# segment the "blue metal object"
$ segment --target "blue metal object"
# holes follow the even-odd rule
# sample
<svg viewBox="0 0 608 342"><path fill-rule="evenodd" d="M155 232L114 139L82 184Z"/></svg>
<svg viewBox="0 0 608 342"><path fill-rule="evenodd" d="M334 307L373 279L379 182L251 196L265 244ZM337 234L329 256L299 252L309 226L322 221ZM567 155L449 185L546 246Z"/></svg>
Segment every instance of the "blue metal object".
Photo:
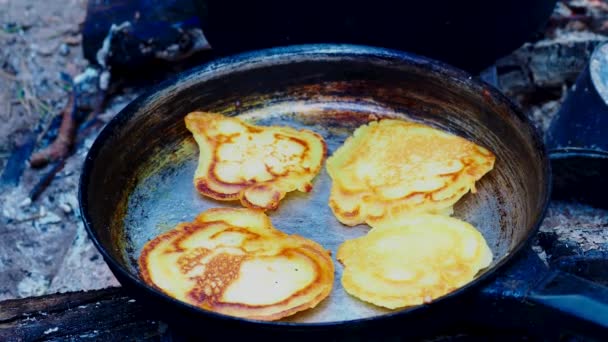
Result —
<svg viewBox="0 0 608 342"><path fill-rule="evenodd" d="M569 199L585 202L601 207L608 207L608 197L606 193L608 187L608 42L596 47L589 64L580 75L550 127L547 137L547 147L551 156L554 182L554 198Z"/></svg>
<svg viewBox="0 0 608 342"><path fill-rule="evenodd" d="M542 262L536 253L529 248L513 264L509 269L481 291L476 319L490 324L488 315L498 315L494 319L500 319L499 327L509 326L534 331L540 335L562 335L566 332L574 332L589 337L600 338L608 333L608 288L602 285L556 269L551 269ZM496 310L499 306L504 306L502 310ZM495 309L489 309L493 305Z"/></svg>

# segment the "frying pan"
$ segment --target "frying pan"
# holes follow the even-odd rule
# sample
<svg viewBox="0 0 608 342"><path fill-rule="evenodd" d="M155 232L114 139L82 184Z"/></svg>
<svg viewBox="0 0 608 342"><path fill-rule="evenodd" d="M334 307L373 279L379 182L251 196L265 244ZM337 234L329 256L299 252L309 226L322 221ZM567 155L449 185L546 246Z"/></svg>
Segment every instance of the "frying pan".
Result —
<svg viewBox="0 0 608 342"><path fill-rule="evenodd" d="M393 333L402 336L422 330L436 329L446 322L455 322L485 289L490 288L498 273L516 274L510 262L526 245L539 226L549 199L550 177L549 163L541 140L526 118L503 96L489 86L473 80L468 74L432 60L401 52L369 47L346 45L305 45L258 51L219 60L193 70L157 86L130 104L106 125L91 148L85 162L80 185L81 215L91 238L120 282L180 331L205 336L232 336L285 338L374 337ZM470 222L482 232L494 254L494 263L469 284L429 304L391 311L368 305L346 294L339 281L343 267L336 262L336 281L331 295L317 307L278 322L263 322L220 315L180 302L145 284L138 275L137 259L144 243L182 221L191 221L199 212L212 207L239 206L233 203L218 202L199 196L191 183L199 150L182 122L185 114L195 109L242 117L262 125L287 125L314 130L325 138L330 156L356 128L374 118L393 117L422 122L462 136L493 151L497 157L495 168L478 183L476 195L468 194L455 206L455 216ZM345 227L336 220L328 206L330 180L324 169L314 181L312 193L288 193L277 211L269 213L273 224L279 229L315 240L334 253L342 241L366 234L368 226ZM541 287L537 295L527 293L524 297L544 308L558 308L568 317L576 317L576 303L559 301ZM573 284L573 279L564 277L566 283Z"/></svg>

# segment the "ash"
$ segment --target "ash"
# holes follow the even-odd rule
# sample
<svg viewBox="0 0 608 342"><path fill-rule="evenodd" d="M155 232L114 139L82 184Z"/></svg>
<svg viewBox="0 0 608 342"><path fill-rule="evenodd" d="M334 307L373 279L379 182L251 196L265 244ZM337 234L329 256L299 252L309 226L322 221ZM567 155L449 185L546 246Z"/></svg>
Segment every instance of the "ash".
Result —
<svg viewBox="0 0 608 342"><path fill-rule="evenodd" d="M37 170L26 165L18 185L0 188L0 300L41 295L50 293L103 288L118 285L105 263L89 240L79 217L77 187L83 160L96 135L105 123L138 94L140 90L122 89L107 98L97 116L99 123L76 141L74 152L66 159L63 167L35 200L30 198L33 189L53 165ZM5 168L13 151L24 144L36 128L48 129L67 103L69 94L61 72L79 81L95 75L82 55L81 30L85 16L86 0L0 0L0 120L0 170ZM565 0L559 2L545 32L510 55L496 62L498 86L521 106L541 130L546 130L569 89L586 64L594 47L608 38L608 4L604 1ZM549 264L563 252L563 246L572 247L568 253L584 254L593 251L608 252L608 211L577 204L554 202L550 207L534 248ZM49 145L49 141L40 138L35 145L36 151Z"/></svg>
<svg viewBox="0 0 608 342"><path fill-rule="evenodd" d="M83 139L43 193L34 202L28 197L32 189L50 168L33 169L26 166L18 186L6 186L0 190L0 286L0 300L76 290L105 288L119 285L89 240L79 217L77 186L83 159L99 128ZM82 55L80 29L85 17L86 0L20 1L0 0L0 100L0 169L4 169L12 151L26 141L36 126L50 127L54 117L60 114L67 101L68 95L60 72L75 76L84 72L88 64ZM133 98L135 93L113 97L100 115L101 120L108 120ZM35 149L44 147L42 140Z"/></svg>

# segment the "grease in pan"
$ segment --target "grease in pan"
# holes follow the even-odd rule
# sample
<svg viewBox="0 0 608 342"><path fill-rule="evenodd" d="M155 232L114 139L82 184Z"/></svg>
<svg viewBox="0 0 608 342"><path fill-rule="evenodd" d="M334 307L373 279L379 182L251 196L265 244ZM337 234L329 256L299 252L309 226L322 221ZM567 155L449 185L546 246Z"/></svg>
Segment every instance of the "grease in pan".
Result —
<svg viewBox="0 0 608 342"><path fill-rule="evenodd" d="M458 219L442 215L422 214L402 214L376 221L367 235L344 242L338 249L337 258L345 266L341 282L348 293L362 300L391 309L422 304L446 294L470 282L480 270L489 266L492 260L492 254L483 236L471 225Z"/></svg>
<svg viewBox="0 0 608 342"><path fill-rule="evenodd" d="M386 119L360 126L327 161L327 169L332 181L329 205L340 222L351 226L363 223L372 223L387 216L418 212L450 214L452 206L469 191L475 192L475 182L493 168L495 157L490 151L465 139L422 124L398 120Z"/></svg>
<svg viewBox="0 0 608 342"><path fill-rule="evenodd" d="M325 142L321 136L309 130L297 130L290 127L273 126L269 127L250 125L239 119L211 113L194 112L187 115L185 119L186 126L192 133L199 147L199 163L194 176L194 185L201 194L219 200L239 200L246 207L268 210L276 209L286 193L296 190L307 192L312 188L311 182L320 169L326 153Z"/></svg>
<svg viewBox="0 0 608 342"><path fill-rule="evenodd" d="M269 219L263 212L250 209L223 208L209 210L200 214L193 222L179 224L176 228L153 239L146 244L139 259L140 272L143 280L175 298L199 307L228 315L263 320L275 320L314 307L330 294L334 278L334 267L328 251L315 242L296 235L288 235L274 228Z"/></svg>

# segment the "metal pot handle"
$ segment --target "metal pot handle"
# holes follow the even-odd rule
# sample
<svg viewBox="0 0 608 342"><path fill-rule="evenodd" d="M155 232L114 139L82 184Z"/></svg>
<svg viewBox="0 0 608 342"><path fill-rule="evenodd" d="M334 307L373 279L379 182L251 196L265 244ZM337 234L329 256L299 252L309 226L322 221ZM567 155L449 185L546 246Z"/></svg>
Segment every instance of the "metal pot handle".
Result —
<svg viewBox="0 0 608 342"><path fill-rule="evenodd" d="M602 340L608 336L608 287L579 277L566 272L548 267L531 248L527 248L490 283L485 286L468 304L475 307L470 318L472 324L479 323L492 327L503 329L519 330L551 340L563 338L563 334L571 333L575 335Z"/></svg>
<svg viewBox="0 0 608 342"><path fill-rule="evenodd" d="M560 327L579 332L584 332L593 336L608 336L608 287L559 270L550 270L542 280L533 287L526 298L526 302L537 306L541 309L546 310L547 314L553 315L557 321L562 321L565 326Z"/></svg>

